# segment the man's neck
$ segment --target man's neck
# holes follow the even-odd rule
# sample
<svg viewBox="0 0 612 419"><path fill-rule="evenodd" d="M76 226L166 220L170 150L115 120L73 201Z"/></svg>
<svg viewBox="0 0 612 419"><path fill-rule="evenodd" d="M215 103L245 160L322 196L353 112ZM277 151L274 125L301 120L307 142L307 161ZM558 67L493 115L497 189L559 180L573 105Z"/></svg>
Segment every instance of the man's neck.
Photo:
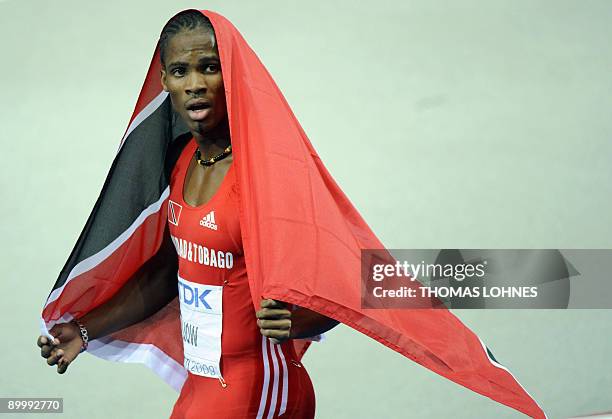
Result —
<svg viewBox="0 0 612 419"><path fill-rule="evenodd" d="M198 145L203 157L209 158L221 152L231 144L228 122L224 121L211 130L205 133L192 132L194 138Z"/></svg>

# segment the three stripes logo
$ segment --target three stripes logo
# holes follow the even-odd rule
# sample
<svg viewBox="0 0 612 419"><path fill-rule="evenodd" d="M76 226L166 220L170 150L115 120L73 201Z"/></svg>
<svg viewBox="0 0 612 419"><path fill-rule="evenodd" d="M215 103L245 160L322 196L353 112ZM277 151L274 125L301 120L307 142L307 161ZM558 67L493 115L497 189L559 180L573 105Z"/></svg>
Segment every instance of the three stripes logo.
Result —
<svg viewBox="0 0 612 419"><path fill-rule="evenodd" d="M214 210L213 210L203 217L200 221L200 225L207 228L214 230L218 230L218 226L215 222L215 214Z"/></svg>
<svg viewBox="0 0 612 419"><path fill-rule="evenodd" d="M168 207L168 222L176 226L178 226L180 217L182 210L182 206L179 204L171 200L169 200Z"/></svg>

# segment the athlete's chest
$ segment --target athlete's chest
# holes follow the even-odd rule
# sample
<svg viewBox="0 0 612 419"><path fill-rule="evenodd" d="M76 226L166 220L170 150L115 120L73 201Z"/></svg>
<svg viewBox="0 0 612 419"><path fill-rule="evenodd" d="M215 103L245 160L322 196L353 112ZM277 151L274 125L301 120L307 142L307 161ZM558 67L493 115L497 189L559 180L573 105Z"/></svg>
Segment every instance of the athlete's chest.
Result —
<svg viewBox="0 0 612 419"><path fill-rule="evenodd" d="M168 202L168 222L170 234L181 263L191 264L196 267L205 267L224 270L231 269L235 258L242 255L242 243L240 229L237 187L232 165L230 164L216 172L203 175L193 169L193 153L195 149L195 141L186 145L173 170L170 181L170 194ZM205 188L214 189L214 192L201 193L195 190L198 185Z"/></svg>
<svg viewBox="0 0 612 419"><path fill-rule="evenodd" d="M187 153L187 161L183 166L188 166L182 171L181 176L184 176L182 190L184 202L193 207L203 206L213 198L222 185L229 172L233 161L232 155L210 166L204 166L197 164L194 158L189 158L189 153Z"/></svg>

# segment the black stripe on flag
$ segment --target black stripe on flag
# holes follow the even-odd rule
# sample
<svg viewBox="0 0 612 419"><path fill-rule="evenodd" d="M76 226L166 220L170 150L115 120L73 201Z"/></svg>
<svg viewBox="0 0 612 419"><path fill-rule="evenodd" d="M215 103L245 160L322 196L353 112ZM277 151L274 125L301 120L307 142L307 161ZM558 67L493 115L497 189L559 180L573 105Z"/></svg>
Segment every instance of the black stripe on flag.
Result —
<svg viewBox="0 0 612 419"><path fill-rule="evenodd" d="M161 195L168 185L172 169L182 149L191 137L190 133L178 115L173 111L168 97L152 114L143 121L130 133L113 162L97 201L78 239L53 288L59 288L64 284L70 272L78 263L102 250L128 228L142 212L146 208L160 199Z"/></svg>
<svg viewBox="0 0 612 419"><path fill-rule="evenodd" d="M487 353L490 359L497 363L501 365L494 356L490 349L486 346L485 346Z"/></svg>

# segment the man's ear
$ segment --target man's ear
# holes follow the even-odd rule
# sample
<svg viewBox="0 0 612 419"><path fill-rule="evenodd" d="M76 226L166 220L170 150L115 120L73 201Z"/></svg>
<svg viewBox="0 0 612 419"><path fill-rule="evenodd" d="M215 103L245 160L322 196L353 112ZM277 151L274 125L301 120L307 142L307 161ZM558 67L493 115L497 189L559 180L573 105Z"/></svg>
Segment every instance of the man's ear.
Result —
<svg viewBox="0 0 612 419"><path fill-rule="evenodd" d="M161 72L161 78L160 76L162 86L164 91L167 92L168 92L168 90L166 82L166 72L162 65Z"/></svg>

